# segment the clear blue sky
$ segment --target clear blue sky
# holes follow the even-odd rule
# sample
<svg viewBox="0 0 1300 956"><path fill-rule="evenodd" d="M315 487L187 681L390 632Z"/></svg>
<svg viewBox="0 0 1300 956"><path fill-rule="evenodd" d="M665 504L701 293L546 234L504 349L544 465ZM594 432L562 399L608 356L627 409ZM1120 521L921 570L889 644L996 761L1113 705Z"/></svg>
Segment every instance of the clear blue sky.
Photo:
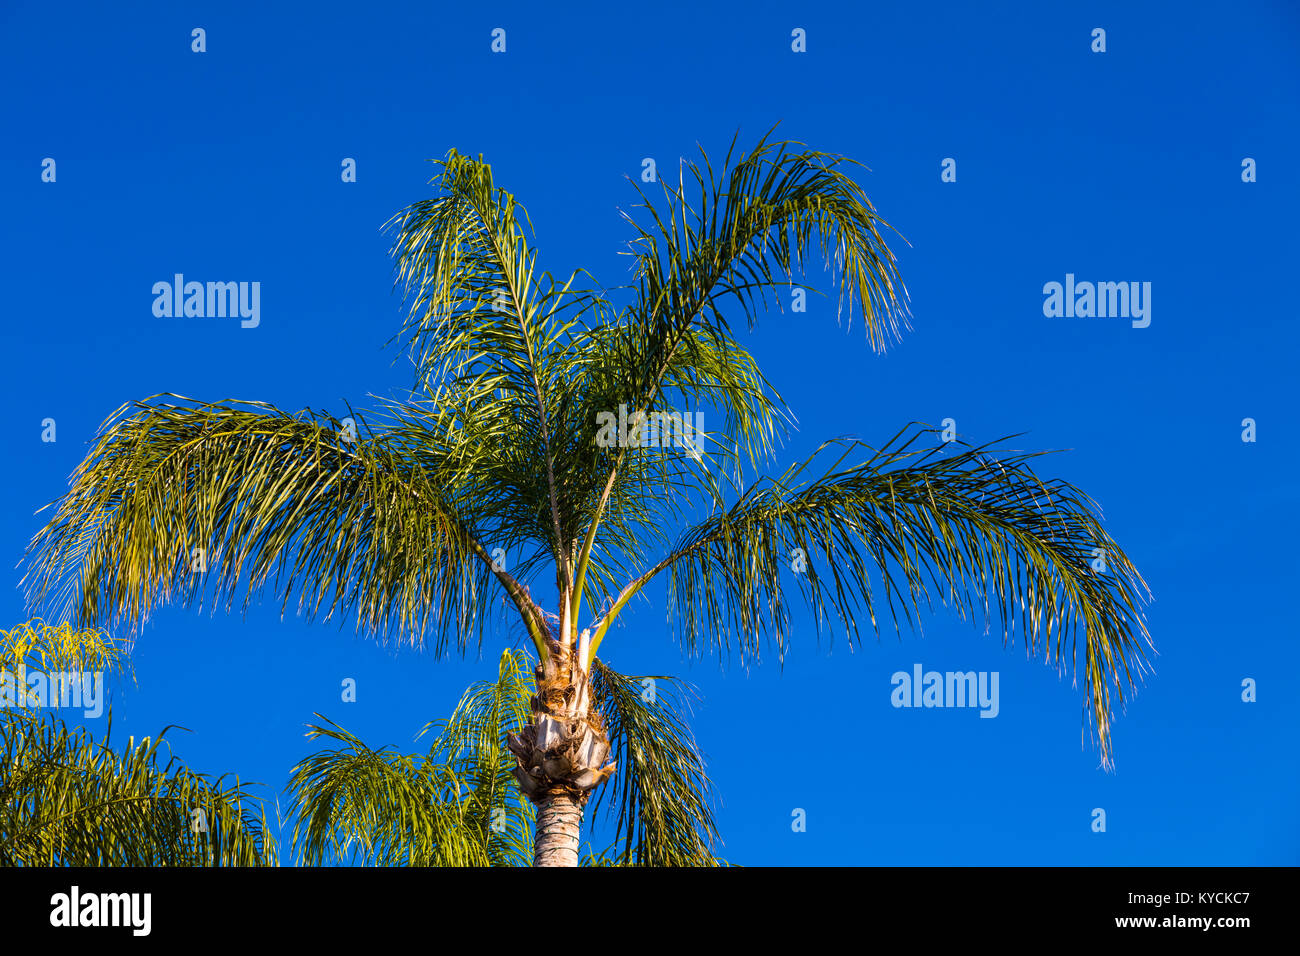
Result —
<svg viewBox="0 0 1300 956"><path fill-rule="evenodd" d="M468 5L219 3L5 4L0 8L5 321L0 546L13 568L101 421L124 402L167 390L200 399L245 398L343 412L408 384L408 368L382 347L400 321L381 224L401 206L429 194L427 158L480 151L531 212L545 269L583 267L614 285L626 276L620 216L645 156L666 170L700 143L715 155L738 127L748 143L778 120L785 135L868 163L862 183L883 214L912 242L900 255L913 303L914 332L882 358L815 297L804 316L772 314L746 342L800 417L787 460L838 434L881 442L908 421L951 419L976 442L1023 432L1019 447L1071 449L1041 467L1090 491L1151 586L1156 675L1115 725L1117 772L1107 775L1081 743L1080 693L1052 670L955 619L928 619L923 636L818 643L805 616L783 673L771 659L749 672L683 657L666 627L662 592L653 592L602 650L620 671L685 675L704 695L694 725L722 799L723 855L742 864L1276 864L1300 862L1297 755L1295 295L1300 17L1294 4L899 4ZM169 722L191 728L173 744L193 767L283 787L292 764L312 749L302 725L319 710L374 744L407 744L426 720L447 714L468 682L492 675L501 643L466 661L386 649L337 628L281 619L270 602L244 619L175 608L157 612L135 647L139 686L114 692L115 733L151 734ZM261 323L153 317L151 286L180 272L193 279L261 281ZM1000 714L891 708L891 673L924 669L999 672ZM1043 283L1081 280L1152 282L1152 322L1043 316ZM25 618L16 569L0 597L5 627ZM342 678L357 678L359 702L339 702ZM489 52L492 28L507 29L507 53ZM358 182L340 182L342 158L357 159ZM207 53L191 53L191 28L206 29ZM793 28L807 30L807 54L790 51ZM42 419L57 420L57 443L41 443ZM1242 679L1258 681L1258 702L1241 702ZM1258 182L1242 183L1243 158L1257 160ZM1107 810L1107 833L1091 832L1094 807ZM957 182L940 182L944 158L957 160ZM807 810L807 833L791 832L793 809ZM57 182L41 182L43 158L56 159ZM1106 53L1091 52L1093 28L1106 29ZM1240 440L1245 417L1257 420L1258 441Z"/></svg>

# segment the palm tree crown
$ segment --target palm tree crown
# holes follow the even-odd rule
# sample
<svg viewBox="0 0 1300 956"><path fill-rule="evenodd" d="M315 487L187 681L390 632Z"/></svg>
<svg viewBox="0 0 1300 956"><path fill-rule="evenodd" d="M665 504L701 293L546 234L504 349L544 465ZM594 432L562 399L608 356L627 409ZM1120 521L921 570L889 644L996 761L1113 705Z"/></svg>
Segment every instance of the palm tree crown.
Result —
<svg viewBox="0 0 1300 956"><path fill-rule="evenodd" d="M907 325L907 299L882 221L843 158L765 137L748 153L731 148L718 174L704 155L643 202L630 213L632 281L618 290L592 289L581 271L562 281L539 269L528 215L482 162L453 151L439 164L437 195L407 207L389 223L407 317L398 336L415 362L411 395L344 418L244 401L201 403L166 395L124 406L110 420L33 546L40 558L27 579L33 601L60 599L77 623L140 622L158 603L212 594L229 608L267 590L311 618L354 613L360 630L463 651L481 639L502 599L538 656L531 725L510 740L518 783L538 806L561 790L579 799L609 776L609 727L590 700L602 673L596 654L631 598L657 577L666 580L675 627L689 650L735 650L743 660L787 645L792 603L857 640L862 623L901 625L935 601L1000 627L1005 642L1019 634L1031 652L1086 676L1086 718L1110 762L1109 717L1144 668L1143 581L1129 559L1103 528L1093 501L1069 483L1037 477L1032 455L989 447L942 446L927 427L908 425L879 447L831 441L796 466L769 470L791 412L734 334L736 325L752 326L809 261L820 261L832 275L838 315L863 321L871 347L882 351ZM718 425L699 434L686 423L703 406ZM556 603L546 608L537 584L554 574Z"/></svg>

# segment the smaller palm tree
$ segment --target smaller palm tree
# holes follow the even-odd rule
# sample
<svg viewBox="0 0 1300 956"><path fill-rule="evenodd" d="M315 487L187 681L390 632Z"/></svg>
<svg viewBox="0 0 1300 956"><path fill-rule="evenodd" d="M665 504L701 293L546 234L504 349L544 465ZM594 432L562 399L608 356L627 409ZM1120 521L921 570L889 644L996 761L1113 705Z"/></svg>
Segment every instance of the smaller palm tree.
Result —
<svg viewBox="0 0 1300 956"><path fill-rule="evenodd" d="M0 714L0 866L139 866L274 865L278 855L259 802L236 780L212 779L186 768L166 747L167 727L158 736L113 747L110 728L100 740L82 728L71 728L51 712L42 714L20 693ZM44 674L128 669L122 649L99 630L49 626L37 618L8 631L0 631L0 672L12 675L22 670L41 670Z"/></svg>

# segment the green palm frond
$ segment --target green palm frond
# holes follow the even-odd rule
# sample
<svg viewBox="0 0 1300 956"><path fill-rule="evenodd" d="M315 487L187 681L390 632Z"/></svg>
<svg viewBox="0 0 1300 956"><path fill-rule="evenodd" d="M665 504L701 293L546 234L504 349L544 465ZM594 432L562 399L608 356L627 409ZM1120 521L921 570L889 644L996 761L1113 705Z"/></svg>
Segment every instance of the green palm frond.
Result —
<svg viewBox="0 0 1300 956"><path fill-rule="evenodd" d="M712 785L686 719L688 689L672 677L641 678L621 675L597 658L591 663L595 703L606 718L618 772L614 780L599 792L594 810L598 811L606 801L615 818L616 840L610 851L592 858L591 865L709 866L721 864L711 852L718 839L712 804Z"/></svg>
<svg viewBox="0 0 1300 956"><path fill-rule="evenodd" d="M507 192L495 185L490 165L452 150L438 165L439 196L409 205L383 226L396 234L392 254L396 264L396 280L403 292L409 315L398 337L414 357L418 384L432 395L452 382L481 380L488 390L505 392L523 400L520 407L541 415L538 375L542 360L565 329L557 319L564 310L598 306L600 298L571 286L578 273L563 286L536 269L536 254L527 241L532 228L525 209Z"/></svg>
<svg viewBox="0 0 1300 956"><path fill-rule="evenodd" d="M0 865L73 866L130 865L275 865L276 850L259 803L238 784L194 773L170 755L164 764L159 748L167 731L136 744L132 738L120 752L111 745L111 722L103 740L95 740L86 729L70 727L52 714L40 715L26 693L11 700L7 688L0 692L4 708L0 715ZM50 675L101 672L132 674L124 643L114 640L102 629L49 624L37 618L0 633L0 674L9 682L23 667ZM59 697L52 692L42 706L58 706Z"/></svg>
<svg viewBox="0 0 1300 956"><path fill-rule="evenodd" d="M330 726L310 726L308 738L328 738L336 746L308 757L295 767L289 789L293 797L291 810L300 812L293 843L304 865L317 865L335 859L379 866L490 866L484 835L466 828L461 799L465 786L449 768L387 747L372 749L350 733L316 714Z"/></svg>
<svg viewBox="0 0 1300 956"><path fill-rule="evenodd" d="M838 315L847 309L849 323L856 307L862 312L869 341L879 350L898 337L907 320L907 295L883 233L891 229L846 169L862 164L792 142L775 142L766 137L733 163L735 140L726 157L723 175L717 175L701 149L701 164L683 162L677 183L662 181L665 205L661 211L641 189L647 223L626 215L637 235L631 246L638 292L633 314L642 334L641 347L626 372L647 403L661 387L670 359L684 336L695 326L726 333L731 326L722 309L734 307L752 328L761 309L780 302L773 290L794 286L793 276L815 252L835 276Z"/></svg>
<svg viewBox="0 0 1300 956"><path fill-rule="evenodd" d="M293 841L305 865L319 865L329 860L350 860L378 866L493 866L526 865L531 853L531 805L519 795L510 772L513 760L504 745L506 733L515 731L527 717L529 691L524 675L526 660L519 652L504 652L496 681L473 684L448 721L425 727L438 732L428 754L407 756L390 747L371 749L349 732L322 718L329 727L311 726L307 737L332 740L335 746L306 758L294 768L289 786L293 811L299 812Z"/></svg>
<svg viewBox="0 0 1300 956"><path fill-rule="evenodd" d="M735 141L718 176L704 153L701 164L683 162L677 183L662 182L666 206L662 211L640 189L648 222L626 217L637 233L630 252L634 260L636 299L628 315L631 331L616 368L617 390L636 411L659 409L674 365L697 352L694 343L709 342L727 352L732 340L727 311L738 312L751 328L769 301L780 306L774 290L794 285L793 275L816 252L835 276L838 315L847 309L850 324L855 306L861 311L870 343L882 350L907 322L907 295L884 235L889 228L859 185L844 170L856 164L842 157L763 137L755 148L733 161ZM631 456L623 449L601 470L603 490L596 502L576 562L577 580L582 582L602 521L619 522L626 508L611 500ZM728 424L739 432L721 435L721 448L744 445L752 456L769 445L752 441L755 430L744 423L762 420L763 406L733 382L715 395L729 409ZM644 484L632 485L643 497L648 491Z"/></svg>
<svg viewBox="0 0 1300 956"><path fill-rule="evenodd" d="M577 272L562 286L536 268L536 252L529 247L524 227L533 230L524 210L509 193L495 186L490 165L451 151L439 165L442 195L409 206L385 225L398 233L392 252L408 306L408 320L401 333L415 361L417 383L444 403L440 416L446 434L461 437L458 448L481 448L483 437L465 427L467 422L491 422L509 431L512 445L536 452L539 479L545 481L551 551L565 586L572 579L558 499L552 432L551 384L545 359L568 328L564 314L578 316L601 301L590 293L572 288ZM468 404L476 406L472 415L465 412Z"/></svg>
<svg viewBox="0 0 1300 956"><path fill-rule="evenodd" d="M52 716L36 717L30 712L14 711L0 722L0 866L256 866L276 864L277 852L261 805L236 779L230 784L225 776L212 780L188 769L159 750L167 731L136 743L132 737L120 752L112 748L109 733L99 742L82 728L71 728Z"/></svg>
<svg viewBox="0 0 1300 956"><path fill-rule="evenodd" d="M450 768L466 786L465 814L486 837L488 855L494 865L528 865L532 848L532 805L519 794L512 770L516 761L505 745L506 735L517 732L531 717L529 702L533 689L529 675L530 661L522 651L506 651L501 655L496 682L478 682L468 689L449 720L430 722L420 734L434 733L429 758Z"/></svg>
<svg viewBox="0 0 1300 956"><path fill-rule="evenodd" d="M595 644L626 601L659 573L668 573L670 598L684 640L691 650L708 641L725 651L729 634L739 636L741 656L757 655L766 636L783 655L788 637L791 582L815 615L817 625L838 624L850 640L857 640L860 616L879 634L881 601L871 582L878 577L892 625L919 624L921 609L937 601L988 627L997 619L1006 643L1020 633L1030 653L1084 674L1087 693L1085 716L1109 764L1111 691L1122 708L1125 693L1144 672L1149 636L1138 608L1150 593L1130 559L1102 527L1096 503L1069 482L1039 479L1030 463L1041 454L1001 451L990 445L956 451L934 440L934 429L906 429L877 451L857 443L830 443L777 479L755 482L733 503L684 533L672 553L629 585L597 630ZM842 451L837 461L812 481L801 477L824 450L837 447ZM856 451L868 454L865 460L845 467L844 460Z"/></svg>
<svg viewBox="0 0 1300 956"><path fill-rule="evenodd" d="M16 672L20 665L45 672L104 671L134 676L127 653L130 645L111 638L107 631L100 628L78 628L70 624L51 625L40 618L34 618L9 630L0 630L0 671Z"/></svg>
<svg viewBox="0 0 1300 956"><path fill-rule="evenodd" d="M153 606L176 598L188 603L210 593L229 610L241 590L245 606L271 581L285 610L293 596L308 618L353 610L360 630L405 634L417 642L431 629L440 653L450 638L462 649L483 629L492 581L498 580L521 608L531 606L510 575L493 573L487 551L474 535L470 504L443 481L435 451L413 452L421 436L408 430L376 435L357 417L355 439L337 419L307 412L291 415L263 403L186 404L143 402L121 408L75 475L55 514L31 543L40 560L24 579L33 603L42 604L52 592L62 597L63 612L83 624L144 620Z"/></svg>

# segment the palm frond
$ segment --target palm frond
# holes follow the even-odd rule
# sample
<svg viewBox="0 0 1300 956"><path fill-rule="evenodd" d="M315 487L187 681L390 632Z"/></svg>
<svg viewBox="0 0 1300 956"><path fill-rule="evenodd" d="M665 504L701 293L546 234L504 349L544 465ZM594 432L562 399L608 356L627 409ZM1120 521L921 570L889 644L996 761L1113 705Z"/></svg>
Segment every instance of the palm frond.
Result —
<svg viewBox="0 0 1300 956"><path fill-rule="evenodd" d="M465 785L447 768L387 747L371 749L353 735L317 714L328 726L310 725L308 738L327 738L337 745L307 758L294 767L289 790L292 795L291 812L299 812L293 843L304 866L339 860L378 866L482 866L490 863L483 834L465 828L460 797Z"/></svg>
<svg viewBox="0 0 1300 956"><path fill-rule="evenodd" d="M398 233L393 250L397 275L410 311L401 334L415 361L417 382L439 399L469 393L480 400L473 420L508 422L518 444L538 452L548 500L552 551L565 586L570 580L569 555L563 536L551 435L550 381L543 378L546 357L567 329L561 316L568 311L578 315L599 301L591 293L573 289L577 273L562 285L536 269L536 252L529 247L524 226L533 231L526 212L509 193L495 185L491 167L452 150L440 164L440 196L410 205L385 225ZM466 419L443 413L446 427Z"/></svg>
<svg viewBox="0 0 1300 956"><path fill-rule="evenodd" d="M516 761L505 745L507 735L517 732L531 717L529 702L533 689L529 674L530 664L525 652L506 650L499 660L497 681L472 684L449 719L429 723L420 734L434 733L429 758L450 768L467 787L465 813L486 835L488 854L494 865L528 865L532 850L532 805L519 794L512 771Z"/></svg>
<svg viewBox="0 0 1300 956"><path fill-rule="evenodd" d="M614 757L619 769L614 781L599 792L593 811L607 804L615 819L616 840L610 852L592 858L596 861L653 866L718 866L712 852L718 838L712 803L712 785L686 719L688 688L673 677L624 677L598 659L592 661L593 700L606 719Z"/></svg>
<svg viewBox="0 0 1300 956"><path fill-rule="evenodd" d="M336 745L304 759L294 768L289 786L293 811L298 813L293 844L307 866L342 859L382 866L525 866L531 854L531 805L519 795L509 769L514 763L504 746L505 734L516 730L527 717L528 688L524 676L525 658L518 652L505 652L501 659L497 681L473 684L449 720L425 727L438 732L428 754L406 755L389 746L373 750L349 732L321 717L328 726L310 726L308 738L326 738Z"/></svg>
<svg viewBox="0 0 1300 956"><path fill-rule="evenodd" d="M277 853L261 804L236 779L230 784L225 776L212 780L189 769L159 750L167 730L155 738L130 739L120 752L112 748L109 734L100 740L51 716L14 710L0 722L0 866L275 866Z"/></svg>
<svg viewBox="0 0 1300 956"><path fill-rule="evenodd" d="M666 206L661 212L639 187L649 222L625 216L637 233L632 245L638 296L632 313L644 335L642 349L627 370L647 403L662 385L669 359L690 328L703 327L726 333L730 325L723 306L736 306L751 328L776 288L793 286L793 274L815 250L836 279L838 315L846 309L850 323L855 305L862 311L869 340L878 350L897 337L907 320L906 292L884 235L889 228L859 185L844 170L859 163L792 142L775 142L764 136L755 147L732 163L735 141L724 160L723 175L716 175L703 149L700 163L683 162L676 185L666 178L662 183Z"/></svg>
<svg viewBox="0 0 1300 956"><path fill-rule="evenodd" d="M627 338L616 392L627 397L632 410L648 411L658 408L680 353L695 354L694 342L707 341L730 348L731 334L727 311L737 311L752 328L761 310L779 302L774 290L794 285L793 274L817 251L836 280L838 317L847 309L850 324L855 306L861 310L869 342L881 351L907 324L907 293L898 274L896 258L884 239L887 226L861 187L845 171L852 161L791 142L773 142L767 136L733 163L734 139L719 176L701 149L701 163L682 163L677 183L662 182L666 206L661 212L639 187L647 222L626 216L636 233L630 253L634 260L636 299L628 317L633 334ZM589 560L599 526L629 455L623 448L602 471L604 491L596 502L576 564L580 581ZM761 420L762 406L754 403L751 390L732 382L718 390L723 405L732 407L732 423ZM744 439L753 456L752 427L742 435L726 435L725 448Z"/></svg>
<svg viewBox="0 0 1300 956"><path fill-rule="evenodd" d="M1104 529L1095 502L1067 481L1039 479L1031 467L1036 454L998 450L992 444L960 450L934 441L935 430L910 427L876 451L858 443L830 443L777 479L754 482L736 501L685 532L671 553L626 588L595 632L597 642L623 605L659 572L668 574L670 600L686 646L693 650L707 643L725 651L730 633L739 636L741 657L758 655L764 636L784 655L789 630L790 582L813 611L817 625L837 624L851 641L858 640L860 615L879 633L882 603L871 582L878 578L892 626L920 623L920 612L935 600L988 627L997 619L1006 643L1021 635L1029 653L1085 676L1085 717L1109 765L1111 694L1122 709L1126 693L1143 674L1150 641L1140 608L1149 591L1130 559ZM839 449L839 459L812 481L802 478L821 452ZM857 451L868 456L856 465L842 464Z"/></svg>
<svg viewBox="0 0 1300 956"><path fill-rule="evenodd" d="M68 623L52 625L37 617L7 630L0 630L0 671L16 671L21 666L46 672L103 671L126 674L134 678L129 656L130 642L116 641L103 628L78 628Z"/></svg>
<svg viewBox="0 0 1300 956"><path fill-rule="evenodd" d="M176 404L140 402L121 408L75 473L68 493L56 503L56 514L31 543L38 560L23 581L37 606L58 595L64 614L83 624L143 621L155 605L177 599L189 604L209 593L229 610L241 590L246 610L253 596L269 585L281 599L282 613L296 595L298 610L310 618L350 609L361 631L404 635L418 644L431 629L439 654L451 639L462 651L485 624L486 594L497 580L524 614L533 610L521 587L506 573L494 573L486 550L473 534L471 504L443 480L431 453L413 454L418 435L373 433L358 415L354 439L339 420L313 413L288 414L263 403Z"/></svg>

